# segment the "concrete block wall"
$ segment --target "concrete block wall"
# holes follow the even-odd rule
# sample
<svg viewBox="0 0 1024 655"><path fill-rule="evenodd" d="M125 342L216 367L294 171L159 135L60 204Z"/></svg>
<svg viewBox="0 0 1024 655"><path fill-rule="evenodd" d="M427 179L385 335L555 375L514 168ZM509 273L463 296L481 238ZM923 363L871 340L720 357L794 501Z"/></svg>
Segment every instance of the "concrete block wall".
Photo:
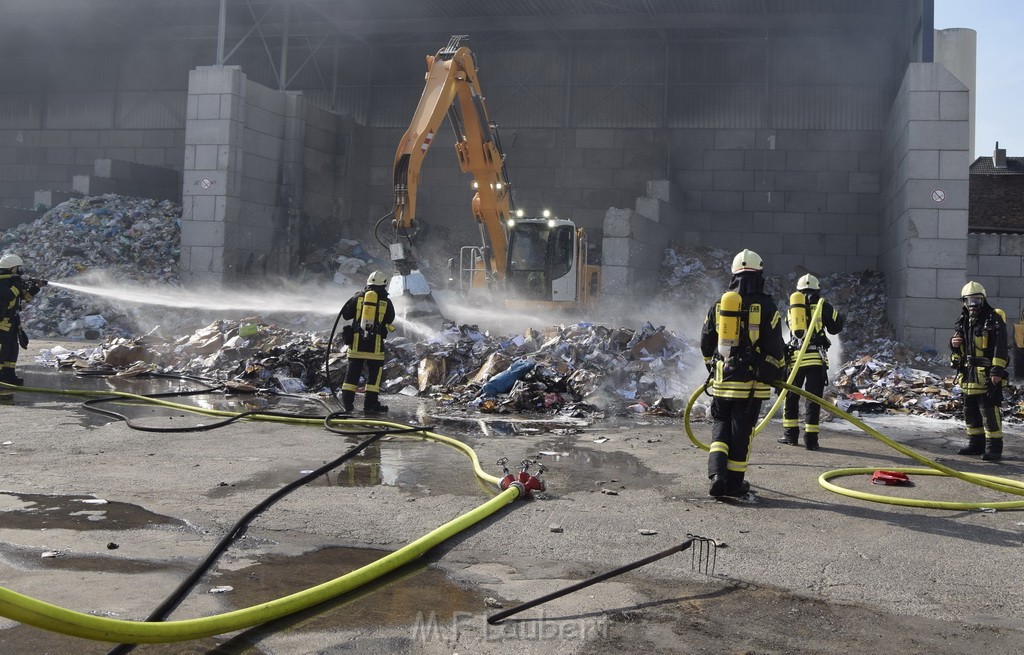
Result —
<svg viewBox="0 0 1024 655"><path fill-rule="evenodd" d="M345 170L337 170L338 125L333 115L313 107L297 93L275 91L248 80L238 67L197 67L190 76L183 188L182 244L180 266L184 280L223 283L262 279L269 275L284 275L294 271L308 251L337 236L312 232L309 226L326 221L329 225L334 217L335 179Z"/></svg>
<svg viewBox="0 0 1024 655"><path fill-rule="evenodd" d="M1024 235L1016 234L986 234L972 233L967 236L967 248L966 271L964 279L959 281L959 286L955 285L944 291L956 301L962 286L967 279L979 282L986 290L990 304L1005 311L1009 323L1016 321L1024 307Z"/></svg>
<svg viewBox="0 0 1024 655"><path fill-rule="evenodd" d="M32 209L28 209L12 207L0 207L0 231L11 229L25 223L30 223L42 216L42 212Z"/></svg>
<svg viewBox="0 0 1024 655"><path fill-rule="evenodd" d="M180 268L182 280L187 283L225 283L236 268L240 258L238 251L252 252L250 240L244 238L241 214L242 170L247 109L245 77L237 67L203 67L190 72L186 120L184 157Z"/></svg>
<svg viewBox="0 0 1024 655"><path fill-rule="evenodd" d="M107 193L180 202L181 198L181 183L178 172L173 169L145 165L127 161L112 159L97 159L94 163L92 175L73 175L72 183L73 193L88 196L101 195Z"/></svg>
<svg viewBox="0 0 1024 655"><path fill-rule="evenodd" d="M672 131L671 180L679 191L673 204L679 212L688 242L732 251L748 247L762 255L768 274L782 274L801 266L820 274L878 268L878 201L880 185L880 132L874 131L726 129L683 129Z"/></svg>
<svg viewBox="0 0 1024 655"><path fill-rule="evenodd" d="M611 208L607 210L603 228L601 292L602 303L614 304L617 300L634 295L637 289L659 288L660 271L666 247L670 242L681 238L681 216L672 203L675 190L672 184L666 180L649 181L647 195L637 199L635 208Z"/></svg>
<svg viewBox="0 0 1024 655"><path fill-rule="evenodd" d="M945 347L950 322L958 310L958 297L967 269L968 174L967 151L969 138L967 88L940 64L911 63L891 108L883 134L881 206L879 236L881 241L880 268L886 275L888 290L888 317L900 338L913 346L934 348Z"/></svg>
<svg viewBox="0 0 1024 655"><path fill-rule="evenodd" d="M30 208L34 207L34 193L39 190L71 191L74 175L92 175L96 159L116 159L181 171L185 136L184 123L174 127L146 129L118 129L114 117L116 103L112 101L105 105L107 113L100 116L96 107L91 114L94 125L87 129L55 127L60 122L46 119L45 104L41 100L32 104L22 127L15 129L0 129L0 206Z"/></svg>
<svg viewBox="0 0 1024 655"><path fill-rule="evenodd" d="M592 242L599 242L608 207L633 207L637 197L643 194L648 180L664 179L668 154L665 131L650 129L585 129L517 128L500 132L514 204L530 215L538 215L546 208L586 229ZM435 137L422 166L417 196L417 216L427 223L425 250L439 259L458 256L459 246L481 244L480 232L471 212L472 175L460 172L452 132L445 124ZM393 208L393 168L395 152L405 128L372 130L369 160L369 194L373 201L369 204L366 220L370 225Z"/></svg>

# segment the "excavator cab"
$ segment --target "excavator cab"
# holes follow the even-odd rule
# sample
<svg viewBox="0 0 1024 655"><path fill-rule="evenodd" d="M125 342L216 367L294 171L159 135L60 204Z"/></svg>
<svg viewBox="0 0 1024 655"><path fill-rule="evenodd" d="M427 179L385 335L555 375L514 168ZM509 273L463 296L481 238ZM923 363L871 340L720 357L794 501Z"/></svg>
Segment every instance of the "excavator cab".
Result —
<svg viewBox="0 0 1024 655"><path fill-rule="evenodd" d="M578 255L575 225L570 221L554 219L533 218L529 219L516 219L509 222L508 266L506 280L506 292L510 299L526 301L549 301L560 302L576 300L576 270Z"/></svg>

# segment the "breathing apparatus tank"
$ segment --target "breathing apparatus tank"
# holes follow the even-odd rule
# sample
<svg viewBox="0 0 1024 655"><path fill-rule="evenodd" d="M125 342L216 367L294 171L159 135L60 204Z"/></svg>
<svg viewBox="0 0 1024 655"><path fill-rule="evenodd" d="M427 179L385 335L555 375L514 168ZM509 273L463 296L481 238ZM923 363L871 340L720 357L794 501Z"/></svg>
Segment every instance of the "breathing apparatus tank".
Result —
<svg viewBox="0 0 1024 655"><path fill-rule="evenodd" d="M789 308L787 316L787 320L790 331L795 337L802 338L806 330L808 321L805 295L799 291L791 293L789 300Z"/></svg>
<svg viewBox="0 0 1024 655"><path fill-rule="evenodd" d="M718 305L716 319L719 338L718 345L718 352L724 360L728 360L731 354L732 348L740 344L740 323L742 299L741 295L734 291L728 291L722 295Z"/></svg>
<svg viewBox="0 0 1024 655"><path fill-rule="evenodd" d="M372 290L368 290L364 292L360 324L363 331L373 333L376 322L376 317L378 306L378 295L376 291Z"/></svg>

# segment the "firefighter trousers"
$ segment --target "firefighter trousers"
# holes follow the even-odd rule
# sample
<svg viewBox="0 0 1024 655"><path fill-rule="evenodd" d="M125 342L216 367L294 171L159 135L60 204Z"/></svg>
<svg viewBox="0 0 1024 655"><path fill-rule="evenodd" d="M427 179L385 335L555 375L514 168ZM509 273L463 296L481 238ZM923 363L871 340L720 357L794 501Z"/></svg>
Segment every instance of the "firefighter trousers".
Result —
<svg viewBox="0 0 1024 655"><path fill-rule="evenodd" d="M979 437L983 436L987 439L1002 439L1001 423L1002 419L1000 406L990 398L988 394L978 394L976 395L965 395L963 402L965 420L968 437Z"/></svg>
<svg viewBox="0 0 1024 655"><path fill-rule="evenodd" d="M0 329L0 377L7 378L14 376L16 364L19 354L18 325L14 324L7 330Z"/></svg>
<svg viewBox="0 0 1024 655"><path fill-rule="evenodd" d="M793 381L793 385L819 397L824 393L827 376L827 372L825 366L802 366L798 369ZM799 427L799 407L802 396L791 392L786 395L784 411L783 425L784 429L795 429ZM821 406L807 398L805 405L805 433L815 434L819 432L819 426Z"/></svg>
<svg viewBox="0 0 1024 655"><path fill-rule="evenodd" d="M751 435L758 419L762 401L757 399L729 399L717 397L712 400L712 417L714 421L712 429L712 440L708 461L708 477L712 478L716 475L725 475L727 471L735 474L741 481L747 467Z"/></svg>

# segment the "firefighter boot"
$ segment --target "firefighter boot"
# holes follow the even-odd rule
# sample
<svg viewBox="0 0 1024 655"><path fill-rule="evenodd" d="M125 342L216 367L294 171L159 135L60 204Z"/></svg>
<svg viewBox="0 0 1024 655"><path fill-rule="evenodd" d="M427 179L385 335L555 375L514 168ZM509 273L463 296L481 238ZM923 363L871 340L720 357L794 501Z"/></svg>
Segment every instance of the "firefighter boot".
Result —
<svg viewBox="0 0 1024 655"><path fill-rule="evenodd" d="M372 392L367 392L364 403L364 414L382 414L387 413L389 409L388 406L380 404L378 393Z"/></svg>
<svg viewBox="0 0 1024 655"><path fill-rule="evenodd" d="M985 441L985 449L982 455L982 459L986 461L997 461L1001 459L1002 449L1002 438L987 438Z"/></svg>
<svg viewBox="0 0 1024 655"><path fill-rule="evenodd" d="M726 473L727 486L723 495L733 497L741 497L747 494L750 489L750 483L744 480L744 473L732 471Z"/></svg>
<svg viewBox="0 0 1024 655"><path fill-rule="evenodd" d="M712 481L708 492L710 496L717 497L725 495L728 484L727 457L724 452L713 452L709 455L708 468L708 477Z"/></svg>
<svg viewBox="0 0 1024 655"><path fill-rule="evenodd" d="M818 433L805 433L804 437L805 447L808 450L819 450Z"/></svg>
<svg viewBox="0 0 1024 655"><path fill-rule="evenodd" d="M349 413L353 411L355 396L355 391L343 390L342 393L342 404L344 411Z"/></svg>
<svg viewBox="0 0 1024 655"><path fill-rule="evenodd" d="M970 436L967 447L961 448L958 452L959 455L981 455L985 450L985 438L982 436Z"/></svg>
<svg viewBox="0 0 1024 655"><path fill-rule="evenodd" d="M13 368L3 368L0 374L0 381L10 385L23 386L24 384L24 379L16 375Z"/></svg>
<svg viewBox="0 0 1024 655"><path fill-rule="evenodd" d="M796 445L798 444L799 428L785 428L783 436L778 438L776 442L783 444Z"/></svg>

